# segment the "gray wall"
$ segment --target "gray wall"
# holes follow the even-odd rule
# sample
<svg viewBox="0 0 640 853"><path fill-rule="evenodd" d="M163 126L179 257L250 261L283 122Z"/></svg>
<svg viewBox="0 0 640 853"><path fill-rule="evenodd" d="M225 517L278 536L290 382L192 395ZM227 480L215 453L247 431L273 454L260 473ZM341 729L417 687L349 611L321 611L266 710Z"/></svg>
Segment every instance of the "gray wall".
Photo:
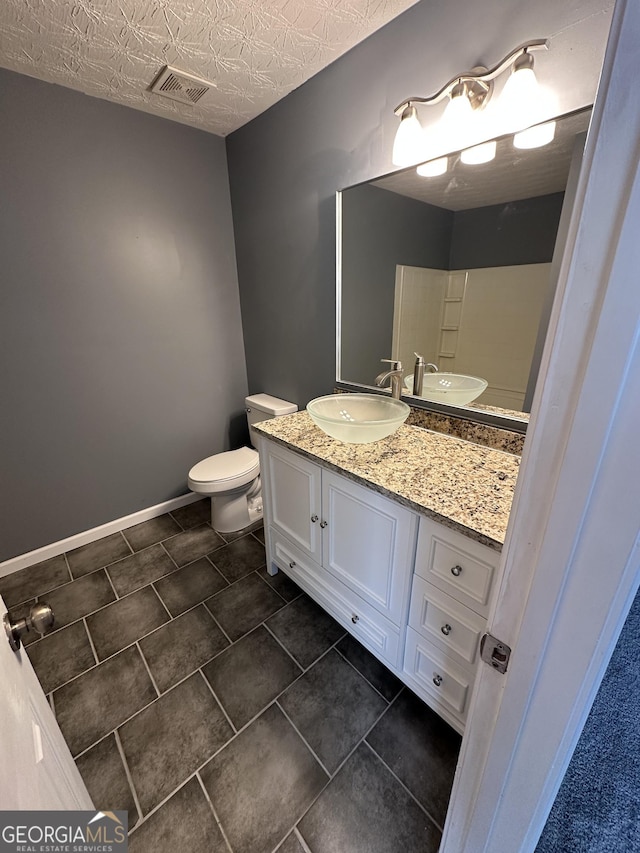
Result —
<svg viewBox="0 0 640 853"><path fill-rule="evenodd" d="M0 561L187 492L186 477L189 467L205 456L229 447L231 421L242 423L247 388L224 141L212 135L0 69L0 188L0 244L1 468Z"/></svg>
<svg viewBox="0 0 640 853"><path fill-rule="evenodd" d="M342 266L343 293L342 300L342 322L345 333L342 337L342 377L372 384L375 376L383 369L379 359L391 357L396 264L441 269L448 269L453 214L449 211L369 185L360 185L342 194L343 239Z"/></svg>
<svg viewBox="0 0 640 853"><path fill-rule="evenodd" d="M454 219L451 241L450 269L471 269L475 268L551 262L557 235L564 193L557 193L549 195L456 212Z"/></svg>
<svg viewBox="0 0 640 853"><path fill-rule="evenodd" d="M552 0L491 0L475 5L462 0L422 0L253 121L228 137L227 143L249 387L252 392L265 391L305 405L311 397L331 391L335 375L335 191L392 171L390 156L397 122L392 109L408 95L431 94L462 69L481 61L488 65L496 63L513 47L533 37L551 37L552 48L539 66L540 82L552 82L558 97L558 113L585 106L593 101L609 18L598 13L599 3L562 4ZM441 113L434 107L425 122L436 120Z"/></svg>

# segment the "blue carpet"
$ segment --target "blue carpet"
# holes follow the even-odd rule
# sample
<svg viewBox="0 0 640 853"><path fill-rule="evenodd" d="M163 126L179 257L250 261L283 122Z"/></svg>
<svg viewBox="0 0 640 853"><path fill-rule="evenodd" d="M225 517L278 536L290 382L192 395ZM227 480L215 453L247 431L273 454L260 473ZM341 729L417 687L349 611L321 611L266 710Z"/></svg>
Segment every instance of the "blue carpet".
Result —
<svg viewBox="0 0 640 853"><path fill-rule="evenodd" d="M640 592L634 602L582 733L535 853L640 853Z"/></svg>

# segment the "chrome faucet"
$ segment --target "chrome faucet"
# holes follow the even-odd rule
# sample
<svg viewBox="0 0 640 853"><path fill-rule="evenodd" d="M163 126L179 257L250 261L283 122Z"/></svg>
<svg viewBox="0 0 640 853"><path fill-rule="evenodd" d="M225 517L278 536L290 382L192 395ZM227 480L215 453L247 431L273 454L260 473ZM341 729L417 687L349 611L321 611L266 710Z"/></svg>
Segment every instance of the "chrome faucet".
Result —
<svg viewBox="0 0 640 853"><path fill-rule="evenodd" d="M375 384L380 387L383 387L385 382L390 378L391 396L396 399L401 399L403 384L403 369L400 361L389 359L381 359L381 361L390 363L391 367L388 371L384 371L376 377Z"/></svg>
<svg viewBox="0 0 640 853"><path fill-rule="evenodd" d="M425 369L428 368L430 369L430 372L434 373L438 372L438 366L432 363L426 363L425 365Z"/></svg>

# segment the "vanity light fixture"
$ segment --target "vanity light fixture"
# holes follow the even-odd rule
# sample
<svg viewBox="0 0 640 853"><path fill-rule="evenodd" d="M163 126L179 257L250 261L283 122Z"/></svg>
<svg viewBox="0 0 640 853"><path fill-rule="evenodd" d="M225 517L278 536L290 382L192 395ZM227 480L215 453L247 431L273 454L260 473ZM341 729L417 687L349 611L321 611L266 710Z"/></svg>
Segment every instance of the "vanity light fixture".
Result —
<svg viewBox="0 0 640 853"><path fill-rule="evenodd" d="M477 165L487 163L491 161L495 158L497 145L496 140L491 141L477 145L462 151L460 157L462 162L468 165Z"/></svg>
<svg viewBox="0 0 640 853"><path fill-rule="evenodd" d="M555 135L556 121L550 121L529 128L514 135L513 143L516 148L523 149L530 149L544 146L553 140Z"/></svg>
<svg viewBox="0 0 640 853"><path fill-rule="evenodd" d="M418 117L417 107L423 105L435 105L448 96L449 100L441 121L447 133L451 134L463 127L475 111L482 109L491 97L494 79L511 67L513 73L507 82L511 84L507 92L508 100L518 102L518 125L514 128L519 130L534 122L537 117L527 118L537 83L533 69L532 51L549 47L546 39L536 39L521 45L513 50L491 69L480 66L454 77L434 95L427 97L412 97L405 100L395 108L394 112L401 120L393 145L392 162L398 166L407 166L418 162L424 154L424 132Z"/></svg>
<svg viewBox="0 0 640 853"><path fill-rule="evenodd" d="M423 177L435 177L446 173L448 166L448 157L444 157L429 161L417 167L417 174Z"/></svg>

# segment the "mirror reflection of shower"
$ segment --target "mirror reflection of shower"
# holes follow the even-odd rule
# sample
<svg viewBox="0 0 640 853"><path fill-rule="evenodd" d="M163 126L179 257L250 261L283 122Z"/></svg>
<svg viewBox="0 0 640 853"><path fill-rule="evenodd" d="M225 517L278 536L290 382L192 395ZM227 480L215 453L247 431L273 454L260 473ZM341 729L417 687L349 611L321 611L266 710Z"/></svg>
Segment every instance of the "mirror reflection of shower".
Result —
<svg viewBox="0 0 640 853"><path fill-rule="evenodd" d="M478 377L487 381L487 387L471 404L523 411L532 358L550 279L550 262L451 271L401 265L396 266L392 351L392 356L406 367L406 388L413 387L414 352L419 352L426 362L433 362L441 372Z"/></svg>

